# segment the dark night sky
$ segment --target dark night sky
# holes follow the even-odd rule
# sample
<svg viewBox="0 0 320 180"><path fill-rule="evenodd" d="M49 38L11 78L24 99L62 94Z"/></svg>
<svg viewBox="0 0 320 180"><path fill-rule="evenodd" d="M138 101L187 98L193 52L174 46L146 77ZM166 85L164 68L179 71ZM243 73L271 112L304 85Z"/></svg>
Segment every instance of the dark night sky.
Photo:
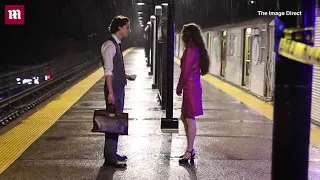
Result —
<svg viewBox="0 0 320 180"><path fill-rule="evenodd" d="M88 35L92 33L97 33L99 39L98 43L102 43L108 36L107 27L114 16L120 14L127 16L131 19L132 29L132 34L128 42L136 38L140 37L143 29L139 24L137 11L141 11L145 12L144 19L145 24L154 8L151 4L158 4L166 1L156 0L23 0L3 0L3 4L25 4L26 25L3 25L5 41L4 40L5 49L4 58L1 58L1 64L28 64L44 62L66 51L65 44L68 38L73 38L73 42L79 44L86 44L85 41ZM261 0L257 0L255 6L249 6L246 0L175 0L176 5L175 14L176 30L180 31L182 24L192 22L197 22L203 27L207 27L240 21L255 17L257 17L256 10L275 10L276 0L271 0L265 1ZM147 2L149 5L142 7L137 6L135 2Z"/></svg>

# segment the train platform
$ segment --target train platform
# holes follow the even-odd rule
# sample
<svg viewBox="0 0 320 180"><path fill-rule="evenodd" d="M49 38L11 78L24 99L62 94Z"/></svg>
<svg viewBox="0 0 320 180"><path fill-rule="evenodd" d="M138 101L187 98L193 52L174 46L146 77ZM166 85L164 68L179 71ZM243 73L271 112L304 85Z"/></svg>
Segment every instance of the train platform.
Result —
<svg viewBox="0 0 320 180"><path fill-rule="evenodd" d="M135 48L130 48L124 52L126 72L137 74L137 81L129 81L126 88L125 111L129 113L129 136L120 136L119 143L119 153L128 156L127 169L121 170L102 166L104 161L103 156L104 135L99 133L91 133L94 108L105 108L103 89L104 80L102 67L63 92L57 95L17 121L9 127L1 131L0 138L0 180L90 180L97 179L132 180L181 180L185 179L196 180L271 180L272 126L272 106L210 75L202 77L204 115L197 118L198 131L195 144L196 157L194 166L179 166L178 157L184 153L186 139L182 123L179 121L179 130L160 130L160 118L165 116L165 112L161 111L157 97L157 90L151 89L152 77L148 75L143 49ZM320 179L320 129L312 126L310 142L309 177L313 180ZM174 117L180 117L180 108L182 99L174 94ZM174 88L180 75L179 61L176 57L174 71Z"/></svg>

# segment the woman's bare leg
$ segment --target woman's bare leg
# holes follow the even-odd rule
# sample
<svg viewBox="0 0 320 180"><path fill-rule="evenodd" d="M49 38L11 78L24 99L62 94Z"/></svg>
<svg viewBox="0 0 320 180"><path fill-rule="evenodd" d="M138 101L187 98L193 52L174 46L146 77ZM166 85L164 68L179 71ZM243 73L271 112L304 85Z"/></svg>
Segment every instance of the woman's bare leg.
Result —
<svg viewBox="0 0 320 180"><path fill-rule="evenodd" d="M189 152L190 152L194 149L194 143L197 129L196 125L195 118L185 118L187 126L187 135L188 133L187 137L188 139L187 150L188 152L185 152L184 157L187 158L188 158L192 155Z"/></svg>
<svg viewBox="0 0 320 180"><path fill-rule="evenodd" d="M186 121L186 119L182 113L181 115L181 119L183 123L186 136L187 140L187 144L189 144L188 129L188 125Z"/></svg>

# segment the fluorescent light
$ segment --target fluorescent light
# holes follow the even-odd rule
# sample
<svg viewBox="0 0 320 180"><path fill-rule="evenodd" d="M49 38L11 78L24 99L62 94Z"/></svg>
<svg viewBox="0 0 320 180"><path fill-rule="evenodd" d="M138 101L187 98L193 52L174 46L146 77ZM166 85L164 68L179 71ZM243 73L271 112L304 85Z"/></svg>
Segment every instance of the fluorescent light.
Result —
<svg viewBox="0 0 320 180"><path fill-rule="evenodd" d="M145 3L140 3L142 2L138 3L136 4L138 5L145 5Z"/></svg>

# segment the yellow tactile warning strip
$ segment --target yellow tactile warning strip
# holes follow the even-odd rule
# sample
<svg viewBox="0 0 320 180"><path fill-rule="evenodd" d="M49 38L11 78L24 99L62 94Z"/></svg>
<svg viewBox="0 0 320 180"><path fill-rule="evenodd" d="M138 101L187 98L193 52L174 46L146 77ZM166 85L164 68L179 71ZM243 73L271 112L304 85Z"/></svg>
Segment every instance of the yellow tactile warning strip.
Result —
<svg viewBox="0 0 320 180"><path fill-rule="evenodd" d="M261 100L254 96L249 94L244 91L229 84L217 78L216 79L213 75L207 74L209 75L202 76L202 79L206 81L210 84L220 89L228 94L232 96L246 105L250 108L258 112L270 120L273 120L273 106ZM312 127L310 131L310 143L317 148L320 149L320 129L315 127ZM180 64L180 59L176 57L175 57L174 61L176 62L174 63Z"/></svg>
<svg viewBox="0 0 320 180"><path fill-rule="evenodd" d="M101 67L93 73L73 86L58 97L27 118L23 122L0 137L0 150L1 154L0 159L0 174L3 172L37 139L48 129L74 104L98 81L103 77L103 68ZM123 52L124 57L135 48L130 48Z"/></svg>

